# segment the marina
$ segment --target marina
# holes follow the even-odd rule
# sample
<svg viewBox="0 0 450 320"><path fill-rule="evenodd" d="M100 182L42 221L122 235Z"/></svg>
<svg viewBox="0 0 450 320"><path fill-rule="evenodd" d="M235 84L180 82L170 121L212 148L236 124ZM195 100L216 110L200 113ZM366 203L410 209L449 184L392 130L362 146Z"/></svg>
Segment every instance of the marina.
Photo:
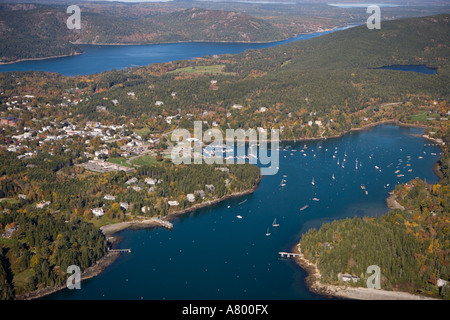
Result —
<svg viewBox="0 0 450 320"><path fill-rule="evenodd" d="M163 299L181 299L188 296L193 299L324 299L324 297L310 292L304 281L306 273L296 265L292 255L281 256L280 252L290 253L304 232L330 221L349 217L378 216L387 213L386 198L398 183L406 183L417 176L433 183L438 180L432 169L438 158L439 150L423 146L423 138L410 136L411 132L421 134L421 129L384 125L369 130L347 134L341 138L290 145L298 151L286 158L280 157L279 171L277 175L263 177L255 192L242 198L230 199L210 207L203 208L172 220L173 229L160 228L136 230L127 229L117 234L122 239L116 249L132 248L133 254L121 254L116 261L96 277L82 283L82 290L64 290L44 298L51 299ZM358 170L353 166L338 167L332 156L336 150L341 162L346 152L346 163L355 164L358 157ZM308 155L316 154L316 158L309 156L305 157L299 152L301 145ZM290 181L286 187L280 189L280 181L284 178ZM402 177L397 177L396 170L401 170ZM409 172L403 168L412 168L414 172ZM383 172L374 169L376 164ZM314 177L315 186L310 185ZM402 164L396 169L400 159Z"/></svg>

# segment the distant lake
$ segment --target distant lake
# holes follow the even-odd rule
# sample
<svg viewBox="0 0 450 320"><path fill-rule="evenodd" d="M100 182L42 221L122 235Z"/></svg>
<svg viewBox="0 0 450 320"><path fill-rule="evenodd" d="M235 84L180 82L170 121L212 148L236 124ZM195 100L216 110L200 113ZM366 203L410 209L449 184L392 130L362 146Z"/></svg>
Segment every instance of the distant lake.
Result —
<svg viewBox="0 0 450 320"><path fill-rule="evenodd" d="M279 173L264 177L258 188L253 194L225 201L209 208L204 208L177 218L171 231L159 228L150 230L125 230L119 234L123 238L119 248L131 248L132 252L121 255L118 260L97 277L82 282L80 290L63 290L43 299L133 299L137 300L188 299L227 299L272 300L325 299L307 290L305 282L306 273L291 260L279 259L278 251L289 251L307 229L320 227L323 223L348 217L379 216L389 212L385 202L388 194L397 185L418 177L424 179L429 183L436 183L438 178L431 169L439 157L440 148L426 146L424 139L411 135L423 133L423 129L385 125L381 125L366 131L357 131L347 134L341 138L282 144L280 151ZM271 227L275 217L279 227ZM307 209L300 211L304 205L310 205ZM268 228L271 235L265 236ZM314 177L315 185L311 183Z"/></svg>
<svg viewBox="0 0 450 320"><path fill-rule="evenodd" d="M424 65L394 65L390 66L386 66L375 68L372 69L382 69L395 70L409 72L414 72L426 74L434 74L437 72L437 68L431 68Z"/></svg>
<svg viewBox="0 0 450 320"><path fill-rule="evenodd" d="M12 64L0 65L0 72L17 71L42 71L55 72L69 76L84 75L103 72L115 69L119 70L131 67L144 66L157 63L191 59L208 55L231 54L240 53L249 49L258 49L271 47L296 41L306 40L336 31L353 27L353 25L331 30L300 35L286 40L267 43L239 43L233 42L229 43L217 42L196 42L164 44L142 45L79 45L84 53L77 56L73 56L40 60L36 60L24 61Z"/></svg>

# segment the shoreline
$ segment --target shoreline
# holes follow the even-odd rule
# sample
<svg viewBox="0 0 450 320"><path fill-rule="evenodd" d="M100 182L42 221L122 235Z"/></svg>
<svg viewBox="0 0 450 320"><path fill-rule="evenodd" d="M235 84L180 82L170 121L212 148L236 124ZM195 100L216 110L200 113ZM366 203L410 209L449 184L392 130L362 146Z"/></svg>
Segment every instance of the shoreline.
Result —
<svg viewBox="0 0 450 320"><path fill-rule="evenodd" d="M359 287L354 287L342 285L334 285L322 283L320 281L321 275L317 265L306 259L301 251L300 242L299 242L291 249L293 253L297 253L301 255L294 258L297 265L307 273L305 280L305 282L309 290L317 294L329 297L356 300L442 300L440 299L434 298L421 295L417 295L402 291L394 291L374 289ZM397 197L394 190L391 190L388 197L386 199L386 204L391 211L395 209L406 210L397 200ZM438 177L442 180L442 173L440 170L439 161L433 165L433 170ZM413 127L428 128L427 126L418 126L412 125ZM422 135L415 135L418 137L428 138ZM401 125L399 121L394 120L396 124ZM409 124L405 124L404 125L409 126ZM443 149L442 145L439 146Z"/></svg>
<svg viewBox="0 0 450 320"><path fill-rule="evenodd" d="M387 120L382 120L367 124L360 127L352 128L339 134L327 137L313 137L294 139L284 139L279 142L288 142L313 141L324 140L329 139L342 138L343 136L352 132L355 132L369 130L379 125L387 124L391 124L399 126L425 129L430 127L425 125L409 123L402 122L397 119L385 119ZM419 136L425 138L421 135Z"/></svg>
<svg viewBox="0 0 450 320"><path fill-rule="evenodd" d="M5 65L17 63L27 61L34 61L51 59L67 57L76 56L83 54L85 52L76 52L74 53L62 55L53 56L38 58L24 58L8 62L0 62L0 65Z"/></svg>
<svg viewBox="0 0 450 320"><path fill-rule="evenodd" d="M107 252L105 256L104 256L93 265L88 268L82 272L81 277L81 282L88 279L92 278L98 275L102 272L109 266L119 257L120 253L114 252ZM41 288L31 292L18 296L13 300L33 300L38 299L64 289L66 288L66 283L56 287L51 287Z"/></svg>
<svg viewBox="0 0 450 320"><path fill-rule="evenodd" d="M128 229L137 230L141 229L161 227L162 225L156 217L149 217L149 218L136 221L127 221L103 226L98 229L104 234L112 248L118 243L120 242L120 238L117 234L124 230ZM160 220L164 221L171 221L180 216L197 210L202 208L209 207L229 199L235 198L251 194L257 189L263 177L262 175L255 181L255 185L251 188L243 191L230 194L217 199L211 200L196 204L188 208L174 211L169 213ZM115 262L121 253L107 251L105 256L99 260L93 265L86 269L81 275L81 282L94 277L98 275ZM29 300L38 299L57 292L66 288L66 284L55 287L42 288L16 297L15 300Z"/></svg>
<svg viewBox="0 0 450 320"><path fill-rule="evenodd" d="M305 280L307 287L314 293L328 297L355 300L441 300L433 298L409 293L401 291L392 291L359 287L354 287L342 285L335 285L325 284L320 282L321 275L317 265L312 263L306 259L301 251L300 244L298 243L292 248L292 252L300 254L300 256L294 258L295 262L308 274Z"/></svg>
<svg viewBox="0 0 450 320"><path fill-rule="evenodd" d="M352 27L357 25L353 24L348 24L350 25L338 26L327 29L322 29L309 32L298 33L298 34L284 38L276 40L247 41L243 40L185 40L162 42L155 42L121 43L100 43L78 42L70 42L71 44L76 45L88 45L111 46L115 46L113 45L122 46L140 46L149 45L168 44L191 43L228 43L251 44L263 44L280 42L295 38L299 36L322 32L326 32L335 31L341 28L347 28Z"/></svg>
<svg viewBox="0 0 450 320"><path fill-rule="evenodd" d="M425 129L430 128L429 126L418 124L408 123L402 122L396 119L385 119L387 120L382 120L364 125L360 127L352 128L341 133L332 136L324 137L303 137L296 139L280 139L279 142L282 143L292 143L308 141L317 141L331 139L341 138L347 134L354 132L363 131L369 130L377 126L385 124L389 124L406 127ZM254 142L259 142L259 139L255 140L247 138L244 139L246 140L228 139L225 136L224 141L228 141L247 142L249 143ZM421 138L427 139L427 137L423 135L414 135Z"/></svg>
<svg viewBox="0 0 450 320"><path fill-rule="evenodd" d="M162 225L155 216L147 219L135 221L131 221L121 222L114 224L103 226L99 229L104 235L112 240L114 244L118 244L118 236L113 236L116 234L124 230L128 229L137 230L141 229L158 227L162 226ZM235 198L250 194L254 192L258 187L262 179L262 175L255 181L255 185L251 188L243 191L230 194L217 199L207 201L196 204L188 208L177 210L169 213L165 216L160 220L169 222L187 213L193 212L199 209L209 207L229 199Z"/></svg>
<svg viewBox="0 0 450 320"><path fill-rule="evenodd" d="M315 264L311 263L302 255L299 242L294 247L292 252L301 254L301 258L295 258L296 262L308 275L305 280L309 289L313 292L321 295L349 299L365 300L390 299L399 299L403 300L418 299L434 299L429 297L419 296L404 292L371 289L321 284L318 280L320 277L320 272ZM106 237L112 248L120 242L120 238L117 234L124 230L128 229L137 230L141 229L161 227L162 225L155 216L134 221L127 221L103 226L99 229ZM255 185L252 188L242 191L223 196L223 197L199 203L185 209L176 210L161 218L162 221L171 221L182 215L195 211L199 209L213 206L228 199L235 198L253 193L258 187L263 177L261 176L255 181ZM400 126L423 128L429 128L428 126L415 124L403 123L395 119L377 121L358 128L352 128L341 134L330 137L303 138L298 140L280 140L280 142L294 142L310 140L325 140L329 138L339 138L353 131L359 131L368 130L379 125L386 124L392 124ZM94 277L98 275L109 266L114 263L119 256L118 252L107 252L107 254L94 264L83 272L81 276L82 281ZM16 297L16 300L28 300L37 299L49 295L66 288L65 284L58 287L44 288ZM386 200L387 206L391 209L405 209L397 202L393 189ZM433 167L436 174L440 177L438 161ZM421 135L418 135L420 137L427 138Z"/></svg>
<svg viewBox="0 0 450 320"><path fill-rule="evenodd" d="M168 44L191 43L228 43L251 44L263 44L280 42L288 40L302 35L306 35L315 33L320 32L327 32L334 31L341 28L345 28L355 26L352 24L344 26L337 26L333 28L327 29L323 29L310 32L299 33L294 36L285 38L278 40L254 41L228 41L198 40L175 41L169 42L161 42L147 43L149 42L141 43L98 43L76 42L69 42L74 45L78 45L119 46L140 46L149 45ZM49 59L67 57L80 55L85 53L83 52L75 52L75 53L63 55L43 57L41 58L24 58L12 61L6 62L0 62L0 65L5 65L17 63L25 61L44 60Z"/></svg>

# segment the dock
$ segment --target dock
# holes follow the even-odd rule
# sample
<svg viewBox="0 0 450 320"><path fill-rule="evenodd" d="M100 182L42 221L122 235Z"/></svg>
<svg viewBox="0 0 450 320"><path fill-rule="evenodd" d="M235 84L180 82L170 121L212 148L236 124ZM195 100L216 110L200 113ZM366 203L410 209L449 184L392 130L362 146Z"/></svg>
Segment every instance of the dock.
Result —
<svg viewBox="0 0 450 320"><path fill-rule="evenodd" d="M155 221L161 225L162 226L168 229L173 229L173 224L171 222L167 221L157 218L158 219L154 219L154 221Z"/></svg>
<svg viewBox="0 0 450 320"><path fill-rule="evenodd" d="M108 252L112 252L125 253L131 253L131 249L108 249Z"/></svg>
<svg viewBox="0 0 450 320"><path fill-rule="evenodd" d="M284 257L289 258L299 257L302 255L298 253L284 252L278 252L278 253L283 259Z"/></svg>

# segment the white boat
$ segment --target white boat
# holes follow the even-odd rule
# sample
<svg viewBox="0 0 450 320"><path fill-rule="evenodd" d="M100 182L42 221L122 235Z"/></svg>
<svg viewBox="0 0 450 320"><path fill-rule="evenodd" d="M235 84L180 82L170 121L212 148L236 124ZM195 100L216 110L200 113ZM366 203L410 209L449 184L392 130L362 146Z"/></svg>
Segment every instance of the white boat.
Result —
<svg viewBox="0 0 450 320"><path fill-rule="evenodd" d="M272 224L273 227L277 227L280 225L276 223L276 218L275 218Z"/></svg>
<svg viewBox="0 0 450 320"><path fill-rule="evenodd" d="M312 180L312 185L315 185L314 178Z"/></svg>
<svg viewBox="0 0 450 320"><path fill-rule="evenodd" d="M267 228L266 236L269 236L270 235L269 228Z"/></svg>
<svg viewBox="0 0 450 320"><path fill-rule="evenodd" d="M334 174L332 174L332 178L334 181L335 177Z"/></svg>
<svg viewBox="0 0 450 320"><path fill-rule="evenodd" d="M321 199L315 198L314 198L311 200L318 201Z"/></svg>
<svg viewBox="0 0 450 320"><path fill-rule="evenodd" d="M242 219L242 216L240 215L235 216L239 219Z"/></svg>

